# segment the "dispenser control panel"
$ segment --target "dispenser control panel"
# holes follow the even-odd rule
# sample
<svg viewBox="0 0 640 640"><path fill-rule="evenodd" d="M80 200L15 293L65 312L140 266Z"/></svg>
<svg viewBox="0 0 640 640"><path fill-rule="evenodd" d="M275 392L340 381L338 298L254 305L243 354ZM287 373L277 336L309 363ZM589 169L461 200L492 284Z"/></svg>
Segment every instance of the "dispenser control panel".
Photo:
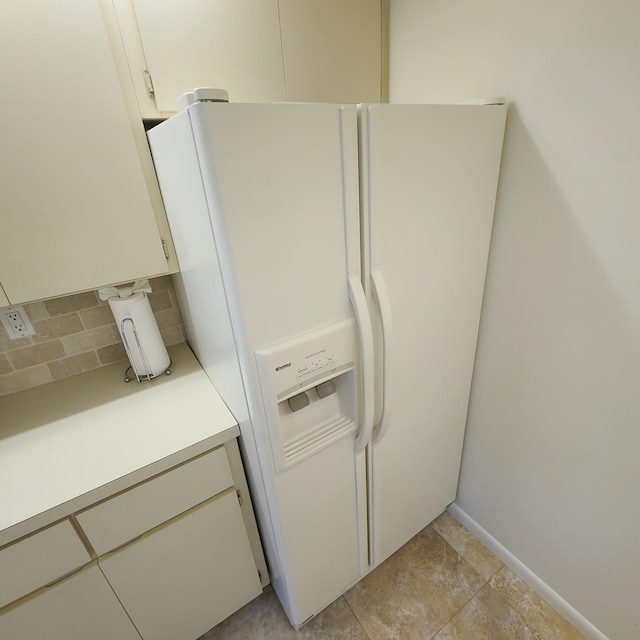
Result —
<svg viewBox="0 0 640 640"><path fill-rule="evenodd" d="M256 352L256 361L263 377L266 373L271 379L278 401L285 399L301 391L354 368L357 335L355 321L348 319L294 338L285 342Z"/></svg>
<svg viewBox="0 0 640 640"><path fill-rule="evenodd" d="M355 319L349 318L254 352L259 376L266 421L276 472L281 473L357 431L356 423L355 362L358 352L358 335Z"/></svg>
<svg viewBox="0 0 640 640"><path fill-rule="evenodd" d="M296 378L299 380L303 380L318 373L325 372L330 369L335 368L337 361L335 353L328 352L324 348L320 353L310 354L305 358L311 360L297 367Z"/></svg>

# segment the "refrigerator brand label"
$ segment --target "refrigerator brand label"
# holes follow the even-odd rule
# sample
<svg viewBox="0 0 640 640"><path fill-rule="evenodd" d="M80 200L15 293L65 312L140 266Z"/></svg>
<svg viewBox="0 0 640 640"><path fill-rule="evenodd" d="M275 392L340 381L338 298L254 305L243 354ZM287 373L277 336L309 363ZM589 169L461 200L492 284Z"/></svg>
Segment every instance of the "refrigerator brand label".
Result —
<svg viewBox="0 0 640 640"><path fill-rule="evenodd" d="M291 362L288 362L288 363L278 366L275 369L276 372L278 372L286 368L291 366Z"/></svg>

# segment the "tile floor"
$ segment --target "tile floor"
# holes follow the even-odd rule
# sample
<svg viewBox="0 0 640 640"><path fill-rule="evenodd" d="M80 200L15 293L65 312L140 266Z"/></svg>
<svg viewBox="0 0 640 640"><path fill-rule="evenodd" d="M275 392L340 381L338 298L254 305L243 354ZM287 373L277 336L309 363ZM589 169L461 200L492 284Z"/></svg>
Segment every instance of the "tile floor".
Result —
<svg viewBox="0 0 640 640"><path fill-rule="evenodd" d="M262 595L203 636L200 640L333 640L584 640L580 634L446 512L392 556L296 633L289 624L272 589L268 587Z"/></svg>

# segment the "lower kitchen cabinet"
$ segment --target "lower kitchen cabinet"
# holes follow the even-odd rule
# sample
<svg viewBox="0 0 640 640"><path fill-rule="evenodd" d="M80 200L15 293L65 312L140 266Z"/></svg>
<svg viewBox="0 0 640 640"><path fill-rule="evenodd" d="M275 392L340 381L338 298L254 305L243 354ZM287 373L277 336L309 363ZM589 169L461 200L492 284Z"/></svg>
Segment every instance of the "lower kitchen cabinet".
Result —
<svg viewBox="0 0 640 640"><path fill-rule="evenodd" d="M42 589L26 600L9 609L0 616L0 638L7 640L45 639L52 640L141 640L139 635L95 562L84 570L47 588Z"/></svg>
<svg viewBox="0 0 640 640"><path fill-rule="evenodd" d="M105 497L63 519L0 548L0 636L1 640L25 640L33 637L60 640L194 640L260 594L267 577L246 482L240 463L236 440L232 439L220 446Z"/></svg>
<svg viewBox="0 0 640 640"><path fill-rule="evenodd" d="M39 589L75 572L91 561L91 557L69 521L65 520L23 539L0 550L0 609Z"/></svg>
<svg viewBox="0 0 640 640"><path fill-rule="evenodd" d="M196 638L261 593L262 589L246 533L235 490L233 488L163 525L124 547L98 560L101 569L144 640L172 640Z"/></svg>

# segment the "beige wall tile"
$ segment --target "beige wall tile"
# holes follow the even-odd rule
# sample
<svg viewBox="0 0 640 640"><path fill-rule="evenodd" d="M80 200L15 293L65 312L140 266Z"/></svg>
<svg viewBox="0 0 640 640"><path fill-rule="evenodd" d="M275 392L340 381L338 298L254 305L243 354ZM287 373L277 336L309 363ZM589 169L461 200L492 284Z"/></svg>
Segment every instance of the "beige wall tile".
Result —
<svg viewBox="0 0 640 640"><path fill-rule="evenodd" d="M66 314L76 311L96 307L99 303L99 299L95 291L90 291L65 297L48 300L44 303L50 316L54 316Z"/></svg>
<svg viewBox="0 0 640 640"><path fill-rule="evenodd" d="M106 365L123 360L127 360L126 352L122 343L102 347L97 350L97 355L101 364Z"/></svg>
<svg viewBox="0 0 640 640"><path fill-rule="evenodd" d="M34 345L8 352L8 356L15 369L23 369L25 368L59 359L65 355L64 349L62 343L58 340L53 340L43 343Z"/></svg>
<svg viewBox="0 0 640 640"><path fill-rule="evenodd" d="M83 352L92 351L98 348L115 343L113 332L110 326L104 326L61 338L65 350L68 355L74 355Z"/></svg>
<svg viewBox="0 0 640 640"><path fill-rule="evenodd" d="M149 302L152 309L154 313L163 310L172 308L172 303L171 298L168 291L162 291L158 293L153 293L148 296Z"/></svg>
<svg viewBox="0 0 640 640"><path fill-rule="evenodd" d="M108 302L100 301L95 291L57 299L23 305L37 333L32 337L10 341L4 328L0 326L0 373L2 394L12 393L51 381L54 373L57 379L95 367L128 360ZM185 334L181 315L177 306L172 279L168 276L150 280L153 292L149 297L166 347L185 341Z"/></svg>
<svg viewBox="0 0 640 640"><path fill-rule="evenodd" d="M44 302L36 302L24 306L26 312L28 316L32 323L37 322L46 318L50 317Z"/></svg>
<svg viewBox="0 0 640 640"><path fill-rule="evenodd" d="M161 335L164 343L167 347L185 342L185 338L183 326L179 325L180 326L173 326L166 329L161 330Z"/></svg>
<svg viewBox="0 0 640 640"><path fill-rule="evenodd" d="M37 335L32 336L34 343L38 343L80 332L84 330L84 326L77 313L73 313L43 320L32 323Z"/></svg>
<svg viewBox="0 0 640 640"><path fill-rule="evenodd" d="M0 353L0 376L14 371L13 367L5 353Z"/></svg>
<svg viewBox="0 0 640 640"><path fill-rule="evenodd" d="M24 347L33 344L31 337L21 338L13 340L9 337L4 327L5 326L0 325L0 352L4 352Z"/></svg>
<svg viewBox="0 0 640 640"><path fill-rule="evenodd" d="M173 290L173 286L171 276L161 276L150 280L150 284L152 288L153 293L164 291L169 291Z"/></svg>
<svg viewBox="0 0 640 640"><path fill-rule="evenodd" d="M47 366L43 364L8 374L0 376L0 396L6 395L43 384L51 382L53 378Z"/></svg>
<svg viewBox="0 0 640 640"><path fill-rule="evenodd" d="M95 368L99 365L98 359L94 351L72 356L48 363L49 369L53 378L58 379L63 378Z"/></svg>
<svg viewBox="0 0 640 640"><path fill-rule="evenodd" d="M107 303L105 305L92 309L78 312L86 328L90 329L115 323L114 317Z"/></svg>
<svg viewBox="0 0 640 640"><path fill-rule="evenodd" d="M175 308L158 311L155 315L158 326L161 330L169 327L178 325L182 324L182 318L179 309Z"/></svg>

